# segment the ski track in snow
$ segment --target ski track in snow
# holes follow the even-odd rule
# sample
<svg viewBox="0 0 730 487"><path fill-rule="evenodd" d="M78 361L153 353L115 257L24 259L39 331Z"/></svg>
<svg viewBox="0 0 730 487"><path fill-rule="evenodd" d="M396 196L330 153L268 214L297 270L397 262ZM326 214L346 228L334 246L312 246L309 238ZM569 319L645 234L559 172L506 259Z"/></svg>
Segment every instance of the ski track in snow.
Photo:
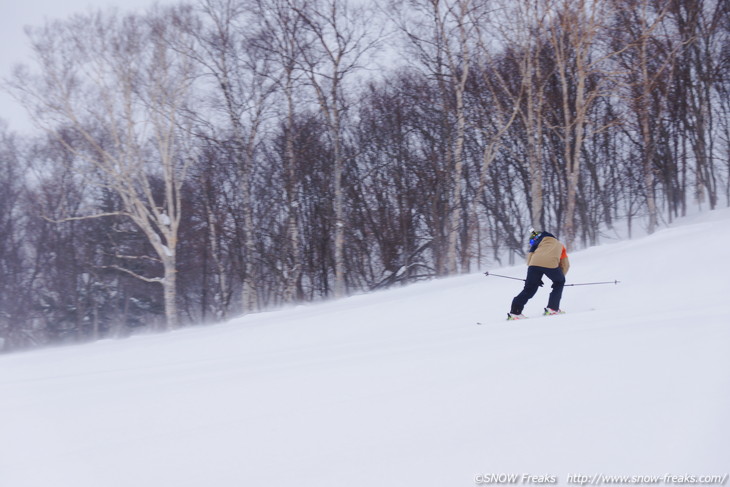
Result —
<svg viewBox="0 0 730 487"><path fill-rule="evenodd" d="M568 314L506 323L509 303L522 284L479 273L239 318L220 325L190 328L171 333L0 356L0 487L101 487L394 486L472 487L478 474L552 475L565 486L569 475L719 475L730 472L730 309L727 305L730 288L721 247L730 240L730 210L719 210L690 217L650 236L572 252L568 283L619 279L620 284L566 288L562 305ZM547 285L526 305L525 314L539 316L550 290ZM497 270L501 274L524 277L524 264Z"/></svg>

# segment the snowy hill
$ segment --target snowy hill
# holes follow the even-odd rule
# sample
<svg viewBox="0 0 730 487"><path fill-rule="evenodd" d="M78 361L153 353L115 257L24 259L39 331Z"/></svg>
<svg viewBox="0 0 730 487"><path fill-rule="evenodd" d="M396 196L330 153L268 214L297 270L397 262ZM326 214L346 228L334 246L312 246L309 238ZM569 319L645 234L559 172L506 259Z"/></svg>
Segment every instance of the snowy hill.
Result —
<svg viewBox="0 0 730 487"><path fill-rule="evenodd" d="M566 288L562 305L569 314L507 323L504 316L521 283L477 273L305 307L244 317L226 324L82 346L51 349L0 357L0 487L255 487L259 486L448 487L481 485L516 474L520 485L554 481L563 485L583 480L578 475L658 476L654 483L671 484L669 475L698 477L730 474L730 278L726 247L730 241L730 210L720 210L682 221L649 237L606 245L571 254L570 283L620 279L621 284ZM528 305L524 313L537 316L547 301L548 285ZM522 265L492 271L523 278L525 269Z"/></svg>

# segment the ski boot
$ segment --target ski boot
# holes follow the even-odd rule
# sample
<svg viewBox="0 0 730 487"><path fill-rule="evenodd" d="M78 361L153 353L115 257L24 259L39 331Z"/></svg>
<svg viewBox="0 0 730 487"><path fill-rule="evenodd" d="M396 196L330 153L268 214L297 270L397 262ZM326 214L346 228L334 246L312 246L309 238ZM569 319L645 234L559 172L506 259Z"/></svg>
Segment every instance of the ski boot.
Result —
<svg viewBox="0 0 730 487"><path fill-rule="evenodd" d="M547 316L561 314L565 314L565 311L560 310L556 310L549 308L545 308L544 311L544 315Z"/></svg>

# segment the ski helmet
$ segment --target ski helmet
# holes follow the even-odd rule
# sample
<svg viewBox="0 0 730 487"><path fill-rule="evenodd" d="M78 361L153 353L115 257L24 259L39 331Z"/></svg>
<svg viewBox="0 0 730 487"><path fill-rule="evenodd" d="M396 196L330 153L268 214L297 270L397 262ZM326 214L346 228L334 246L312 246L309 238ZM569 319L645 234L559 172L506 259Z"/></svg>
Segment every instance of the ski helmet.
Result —
<svg viewBox="0 0 730 487"><path fill-rule="evenodd" d="M530 234L530 238L529 240L530 246L533 246L542 234L542 231L532 229Z"/></svg>

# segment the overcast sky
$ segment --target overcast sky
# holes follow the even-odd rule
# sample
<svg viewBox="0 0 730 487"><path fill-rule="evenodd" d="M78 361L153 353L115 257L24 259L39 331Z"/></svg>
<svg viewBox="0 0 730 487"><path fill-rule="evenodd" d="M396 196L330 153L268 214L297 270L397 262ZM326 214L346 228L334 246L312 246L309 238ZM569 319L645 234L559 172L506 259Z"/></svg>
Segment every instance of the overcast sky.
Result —
<svg viewBox="0 0 730 487"><path fill-rule="evenodd" d="M97 8L117 7L122 11L142 10L156 3L174 3L173 0L106 0L0 0L0 79L9 76L15 64L28 62L30 54L27 38L24 32L24 27L29 25L34 26L43 25L46 19L63 19L76 12L84 12L90 9ZM26 116L23 109L18 106L8 94L0 89L0 118L7 122L10 129L19 132L24 132L31 129L31 125Z"/></svg>

